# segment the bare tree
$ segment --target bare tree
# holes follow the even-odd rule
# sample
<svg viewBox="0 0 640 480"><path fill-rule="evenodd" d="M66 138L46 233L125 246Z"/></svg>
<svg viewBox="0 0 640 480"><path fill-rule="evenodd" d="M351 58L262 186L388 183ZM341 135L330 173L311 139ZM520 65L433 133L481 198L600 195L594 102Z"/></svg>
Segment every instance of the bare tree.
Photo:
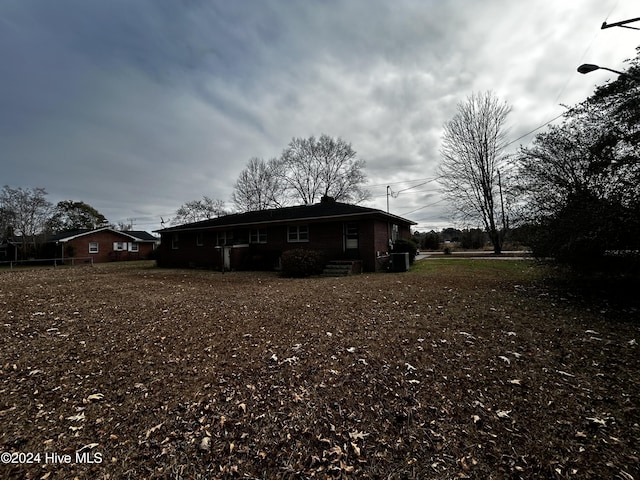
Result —
<svg viewBox="0 0 640 480"><path fill-rule="evenodd" d="M501 201L499 169L506 161L503 151L505 146L506 120L511 108L505 103L500 102L491 92L470 95L465 103L458 103L456 116L445 125L441 150L442 160L439 169L440 180L445 198L449 200L459 216L466 220L481 221L490 237L495 253L501 253L503 236L499 230L500 223L504 232L507 227Z"/></svg>
<svg viewBox="0 0 640 480"><path fill-rule="evenodd" d="M195 222L209 219L221 216L226 214L224 207L224 201L217 199L213 199L204 195L201 200L195 200L187 202L177 209L175 217L172 219L171 223L175 225L179 224Z"/></svg>
<svg viewBox="0 0 640 480"><path fill-rule="evenodd" d="M38 244L38 237L45 232L47 223L51 213L52 204L45 199L47 193L44 188L13 188L5 185L0 193L0 209L5 217L1 223L6 224L6 228L11 231L13 235L21 237L21 249L24 256L28 253L29 248L35 249Z"/></svg>
<svg viewBox="0 0 640 480"><path fill-rule="evenodd" d="M356 158L356 154L351 145L340 138L336 139L323 134L317 139L313 136L307 139L294 138L282 154L281 159L283 179L292 198L305 204L312 204L324 196L330 196L339 201L358 203L368 198L370 193L360 187L366 178L363 172L365 161Z"/></svg>
<svg viewBox="0 0 640 480"><path fill-rule="evenodd" d="M246 167L241 173L234 186L234 190L232 194L232 200L237 209L241 211L252 211L285 206L287 202L282 172L282 164L275 158L266 162L262 159L254 157L250 159Z"/></svg>

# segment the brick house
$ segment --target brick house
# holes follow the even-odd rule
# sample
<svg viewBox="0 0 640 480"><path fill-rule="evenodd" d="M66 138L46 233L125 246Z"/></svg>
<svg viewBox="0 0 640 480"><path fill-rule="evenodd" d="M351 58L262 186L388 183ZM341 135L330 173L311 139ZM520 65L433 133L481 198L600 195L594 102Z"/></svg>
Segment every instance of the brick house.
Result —
<svg viewBox="0 0 640 480"><path fill-rule="evenodd" d="M48 237L45 246L45 255L52 258L67 259L72 257L85 258L91 258L93 262L102 262L147 259L156 246L157 238L145 231L118 231L108 227L91 230L82 230L59 233Z"/></svg>
<svg viewBox="0 0 640 480"><path fill-rule="evenodd" d="M321 203L310 205L289 207L234 214L159 230L161 241L158 251L158 265L162 267L195 267L232 270L265 270L278 268L281 256L284 251L295 248L303 248L322 251L329 260L354 260L359 262L363 271L378 271L381 266L381 259L386 257L392 241L411 238L410 228L415 222L375 209L337 202L330 198L324 198Z"/></svg>

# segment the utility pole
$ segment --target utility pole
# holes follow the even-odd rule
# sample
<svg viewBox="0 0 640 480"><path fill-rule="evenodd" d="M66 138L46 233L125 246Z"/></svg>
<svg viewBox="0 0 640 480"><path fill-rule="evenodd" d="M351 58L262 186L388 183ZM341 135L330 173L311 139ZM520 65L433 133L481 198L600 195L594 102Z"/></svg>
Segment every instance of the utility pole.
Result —
<svg viewBox="0 0 640 480"><path fill-rule="evenodd" d="M387 213L390 213L389 206L389 200L390 190L390 186L387 186L386 194L387 206Z"/></svg>
<svg viewBox="0 0 640 480"><path fill-rule="evenodd" d="M499 189L501 204L502 219L503 229L503 236L506 235L507 225L505 218L505 213L503 195L501 181L501 177L500 170L498 170L498 179Z"/></svg>

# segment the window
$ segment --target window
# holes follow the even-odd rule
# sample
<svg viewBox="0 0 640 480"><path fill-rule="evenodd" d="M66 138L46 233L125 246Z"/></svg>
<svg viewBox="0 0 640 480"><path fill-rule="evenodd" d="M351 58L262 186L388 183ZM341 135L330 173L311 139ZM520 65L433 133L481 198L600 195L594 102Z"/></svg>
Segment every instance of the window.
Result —
<svg viewBox="0 0 640 480"><path fill-rule="evenodd" d="M177 233L172 235L171 248L174 249L178 249L179 243L179 237Z"/></svg>
<svg viewBox="0 0 640 480"><path fill-rule="evenodd" d="M126 242L114 242L113 245L113 250L116 251L123 251L127 249L127 245Z"/></svg>
<svg viewBox="0 0 640 480"><path fill-rule="evenodd" d="M257 243L267 243L267 233L266 229L251 229L250 232L250 243L254 244Z"/></svg>
<svg viewBox="0 0 640 480"><path fill-rule="evenodd" d="M356 223L347 223L345 226L345 249L358 249L358 237L359 239L358 224Z"/></svg>
<svg viewBox="0 0 640 480"><path fill-rule="evenodd" d="M231 231L220 231L222 232L217 232L217 239L216 244L217 246L232 245L233 243L233 232Z"/></svg>
<svg viewBox="0 0 640 480"><path fill-rule="evenodd" d="M89 253L91 254L95 254L99 253L99 243L97 242L90 242L89 245Z"/></svg>
<svg viewBox="0 0 640 480"><path fill-rule="evenodd" d="M289 243L298 242L309 242L309 232L308 225L299 225L297 226L288 226L288 233L287 238Z"/></svg>
<svg viewBox="0 0 640 480"><path fill-rule="evenodd" d="M203 246L204 244L204 234L201 232L200 232L196 234L196 245L199 246Z"/></svg>
<svg viewBox="0 0 640 480"><path fill-rule="evenodd" d="M139 252L139 244L135 242L130 242L129 245L129 251L134 253Z"/></svg>
<svg viewBox="0 0 640 480"><path fill-rule="evenodd" d="M393 224L392 227L392 241L394 242L398 240L399 238L399 227L397 224Z"/></svg>

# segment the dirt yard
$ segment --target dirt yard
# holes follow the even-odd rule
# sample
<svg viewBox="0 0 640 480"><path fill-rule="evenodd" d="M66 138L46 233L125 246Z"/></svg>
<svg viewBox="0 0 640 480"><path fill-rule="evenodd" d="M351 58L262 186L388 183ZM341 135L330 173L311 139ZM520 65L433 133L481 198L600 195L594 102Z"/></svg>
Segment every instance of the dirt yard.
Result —
<svg viewBox="0 0 640 480"><path fill-rule="evenodd" d="M526 261L503 262L427 260L410 273L363 275L341 278L285 279L269 273L227 273L158 269L139 264L0 271L0 478L62 479L345 478L398 479L640 479L640 322L637 308L619 308L566 296L544 285L539 268Z"/></svg>

